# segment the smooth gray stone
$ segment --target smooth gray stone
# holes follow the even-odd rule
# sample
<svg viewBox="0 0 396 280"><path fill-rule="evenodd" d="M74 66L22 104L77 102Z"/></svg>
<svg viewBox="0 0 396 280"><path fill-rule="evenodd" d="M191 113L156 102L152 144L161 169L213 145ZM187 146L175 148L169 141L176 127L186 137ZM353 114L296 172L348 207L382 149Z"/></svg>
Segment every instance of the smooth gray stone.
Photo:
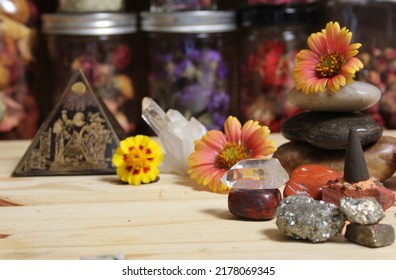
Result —
<svg viewBox="0 0 396 280"><path fill-rule="evenodd" d="M361 111L370 107L377 103L381 97L381 92L379 88L371 84L363 82L356 81L341 88L337 93L332 93L327 90L325 92L316 94L306 94L301 91L294 88L289 91L288 98L289 102L302 109L314 111L341 112L346 112Z"/></svg>
<svg viewBox="0 0 396 280"><path fill-rule="evenodd" d="M287 119L281 126L281 132L284 137L290 140L308 143L313 146L318 148L331 150L346 149L349 131L352 128L356 129L358 135L363 146L376 142L382 135L383 131L383 127L376 122L371 116L359 112L349 113L335 113L313 112L304 112Z"/></svg>
<svg viewBox="0 0 396 280"><path fill-rule="evenodd" d="M372 197L355 198L349 197L344 197L340 199L340 204L339 208L346 216L349 221L353 223L364 225L376 224L377 223L384 218L385 214L383 210L382 205L378 203L376 199Z"/></svg>
<svg viewBox="0 0 396 280"><path fill-rule="evenodd" d="M281 201L276 210L276 226L286 235L294 239L300 239L309 240L314 243L323 242L327 241L328 239L341 233L346 218L336 205L322 201L317 201L312 198L300 195L293 195L285 198Z"/></svg>
<svg viewBox="0 0 396 280"><path fill-rule="evenodd" d="M362 225L351 223L346 228L345 237L350 241L364 246L371 247L382 247L390 245L394 242L395 238L395 233L394 229L392 225L386 224Z"/></svg>

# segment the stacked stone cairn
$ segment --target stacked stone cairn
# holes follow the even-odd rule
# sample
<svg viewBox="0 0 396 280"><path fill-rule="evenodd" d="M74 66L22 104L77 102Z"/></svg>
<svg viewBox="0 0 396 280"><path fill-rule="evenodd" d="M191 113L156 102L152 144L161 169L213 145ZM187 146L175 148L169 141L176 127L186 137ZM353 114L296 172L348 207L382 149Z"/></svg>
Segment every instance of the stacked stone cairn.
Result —
<svg viewBox="0 0 396 280"><path fill-rule="evenodd" d="M297 167L306 164L320 164L341 172L344 166L345 151L347 144L349 130L352 128L356 130L362 144L370 176L374 176L382 182L391 177L396 172L396 138L388 136L383 136L383 127L368 114L363 112L377 103L381 97L381 91L376 87L367 83L355 81L354 83L345 86L335 93L327 92L308 95L294 88L289 91L288 101L305 111L288 119L281 126L281 133L289 142L280 146L273 156L278 159L289 174Z"/></svg>

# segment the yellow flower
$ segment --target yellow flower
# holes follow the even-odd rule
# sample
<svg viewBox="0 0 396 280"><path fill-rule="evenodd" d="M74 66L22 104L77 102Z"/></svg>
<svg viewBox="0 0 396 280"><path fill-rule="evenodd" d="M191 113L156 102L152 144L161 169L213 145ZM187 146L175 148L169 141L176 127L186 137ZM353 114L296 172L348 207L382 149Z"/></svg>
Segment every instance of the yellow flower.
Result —
<svg viewBox="0 0 396 280"><path fill-rule="evenodd" d="M353 82L354 77L356 72L363 68L363 64L356 56L361 45L360 43L350 44L352 37L352 33L343 26L342 30L337 22L329 22L321 32L315 33L310 36L307 41L309 49L301 50L297 55L293 74L297 88L307 94L323 93L326 88L333 93L337 92L339 88Z"/></svg>
<svg viewBox="0 0 396 280"><path fill-rule="evenodd" d="M112 158L112 162L116 169L117 174L122 181L127 182L132 185L139 185L142 183L149 183L155 181L159 175L159 171L158 167L163 159L163 154L159 145L156 141L150 139L150 137L142 135L138 135L134 137L129 137L119 143L120 144Z"/></svg>
<svg viewBox="0 0 396 280"><path fill-rule="evenodd" d="M262 126L256 121L251 120L247 122L242 126L236 117L231 116L227 118L224 127L225 133L217 130L208 131L201 139L195 142L195 151L188 157L189 171L191 178L196 179L198 183L208 187L212 191L219 192L227 190L229 188L222 184L220 180L223 175L235 164L241 160L251 158L262 158L271 155L276 149L274 141L268 139L271 130L266 126Z"/></svg>

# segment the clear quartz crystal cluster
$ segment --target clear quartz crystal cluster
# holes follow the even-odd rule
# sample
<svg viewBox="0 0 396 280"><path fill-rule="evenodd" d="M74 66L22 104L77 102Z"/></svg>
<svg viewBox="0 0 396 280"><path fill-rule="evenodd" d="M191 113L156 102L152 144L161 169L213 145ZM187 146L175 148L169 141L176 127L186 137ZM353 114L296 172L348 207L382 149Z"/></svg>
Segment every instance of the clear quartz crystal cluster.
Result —
<svg viewBox="0 0 396 280"><path fill-rule="evenodd" d="M202 138L202 137L207 131L204 125L194 118L187 120L179 111L171 109L165 113L155 101L147 96L142 101L142 117L153 130L159 138L164 150L164 159L162 164L160 167L161 172L168 173L174 173L186 176L188 168L188 157L194 150L194 141Z"/></svg>
<svg viewBox="0 0 396 280"><path fill-rule="evenodd" d="M268 159L248 159L240 161L233 166L227 173L225 173L221 179L222 183L228 187L232 188L255 189L274 189L282 186L289 180L289 176L278 160L274 158Z"/></svg>

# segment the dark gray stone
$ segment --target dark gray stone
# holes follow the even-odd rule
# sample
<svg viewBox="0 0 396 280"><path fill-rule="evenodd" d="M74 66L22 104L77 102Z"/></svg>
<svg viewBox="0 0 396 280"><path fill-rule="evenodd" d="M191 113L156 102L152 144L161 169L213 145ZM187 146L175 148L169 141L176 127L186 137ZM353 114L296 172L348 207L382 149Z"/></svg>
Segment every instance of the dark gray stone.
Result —
<svg viewBox="0 0 396 280"><path fill-rule="evenodd" d="M385 214L381 205L377 201L377 200L372 197L355 198L349 197L344 197L340 199L340 204L339 208L346 216L349 221L353 223L365 225L373 224L377 223L384 218Z"/></svg>
<svg viewBox="0 0 396 280"><path fill-rule="evenodd" d="M304 112L288 119L282 124L281 129L282 135L289 140L309 143L311 145L323 149L337 150L338 149L346 149L349 131L352 128L356 130L363 146L376 142L382 135L383 131L383 127L376 122L371 116L359 112L347 113L309 112Z"/></svg>
<svg viewBox="0 0 396 280"><path fill-rule="evenodd" d="M390 245L394 242L395 238L395 233L394 229L392 225L386 224L362 225L351 223L346 228L345 237L350 241L364 246L371 247L382 247Z"/></svg>
<svg viewBox="0 0 396 280"><path fill-rule="evenodd" d="M276 210L276 226L286 235L294 239L304 239L312 241L313 243L324 242L328 240L328 239L341 233L345 221L345 217L338 207L333 204L315 200L309 197L298 195L288 196L281 201Z"/></svg>

